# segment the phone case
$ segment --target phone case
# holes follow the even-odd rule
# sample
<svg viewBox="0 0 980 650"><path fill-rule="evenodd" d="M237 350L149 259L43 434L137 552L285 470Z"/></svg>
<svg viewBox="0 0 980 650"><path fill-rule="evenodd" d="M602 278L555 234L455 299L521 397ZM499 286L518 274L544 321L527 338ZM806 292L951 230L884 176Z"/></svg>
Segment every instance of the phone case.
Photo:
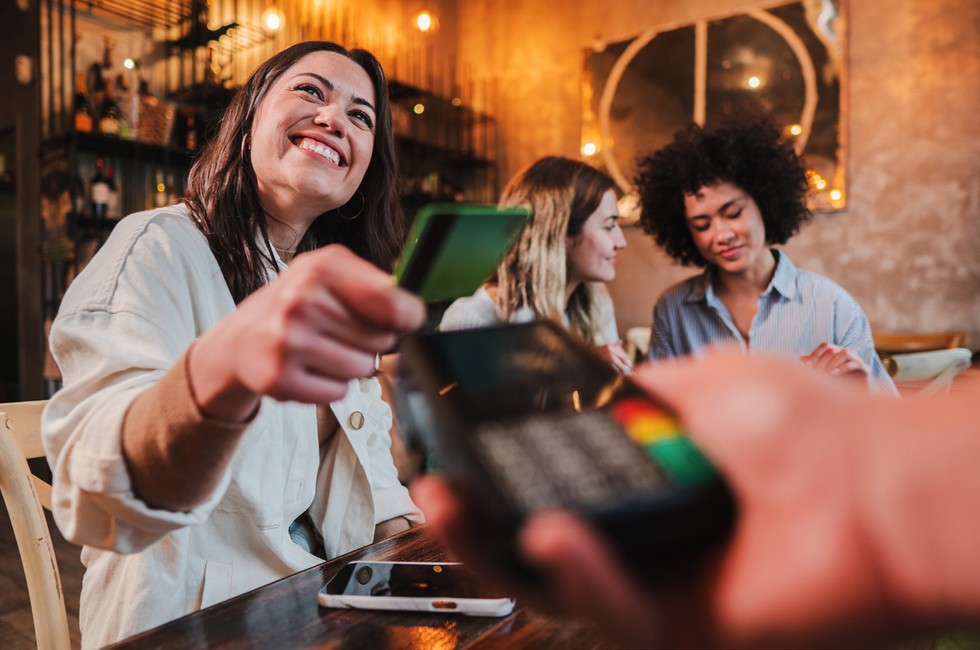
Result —
<svg viewBox="0 0 980 650"><path fill-rule="evenodd" d="M351 563L328 581L318 594L317 598L319 605L324 607L395 611L408 611L457 614L473 616L502 617L510 614L514 606L514 600L506 597L475 598L471 597L456 597L451 594L442 594L424 597L382 596L328 593L331 586L345 587L353 579L354 574L351 568L362 566L371 566L386 587L389 571L378 571L379 567L415 566L441 566L446 567L461 566L457 563L364 561ZM362 583L364 589L370 589L371 583ZM334 584L339 580L343 585Z"/></svg>
<svg viewBox="0 0 980 650"><path fill-rule="evenodd" d="M332 608L342 608L395 611L408 611L442 613L452 613L472 616L501 617L509 615L514 608L514 600L506 598L492 599L438 599L341 595L328 594L321 590L317 597L320 606Z"/></svg>

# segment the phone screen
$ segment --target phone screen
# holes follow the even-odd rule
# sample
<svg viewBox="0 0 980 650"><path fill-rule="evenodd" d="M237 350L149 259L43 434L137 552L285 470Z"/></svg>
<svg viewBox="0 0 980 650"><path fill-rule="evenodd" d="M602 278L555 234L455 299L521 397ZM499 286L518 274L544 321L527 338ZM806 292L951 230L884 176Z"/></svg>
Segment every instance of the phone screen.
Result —
<svg viewBox="0 0 980 650"><path fill-rule="evenodd" d="M492 590L462 565L457 563L441 563L437 564L389 562L354 562L345 566L325 587L327 593L333 595L433 599L492 599L507 598L505 594Z"/></svg>

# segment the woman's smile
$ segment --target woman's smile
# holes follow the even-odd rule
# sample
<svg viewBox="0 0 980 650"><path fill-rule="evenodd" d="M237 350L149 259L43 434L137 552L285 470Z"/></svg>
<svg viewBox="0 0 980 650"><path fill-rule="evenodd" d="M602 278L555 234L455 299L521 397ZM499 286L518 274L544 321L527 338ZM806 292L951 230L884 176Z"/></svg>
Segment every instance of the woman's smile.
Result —
<svg viewBox="0 0 980 650"><path fill-rule="evenodd" d="M311 152L328 161L338 168L346 167L347 164L342 153L329 144L310 137L300 136L293 141L296 146L305 151Z"/></svg>
<svg viewBox="0 0 980 650"><path fill-rule="evenodd" d="M742 247L741 245L724 248L717 253L718 256L725 260L731 261L737 259L740 254Z"/></svg>

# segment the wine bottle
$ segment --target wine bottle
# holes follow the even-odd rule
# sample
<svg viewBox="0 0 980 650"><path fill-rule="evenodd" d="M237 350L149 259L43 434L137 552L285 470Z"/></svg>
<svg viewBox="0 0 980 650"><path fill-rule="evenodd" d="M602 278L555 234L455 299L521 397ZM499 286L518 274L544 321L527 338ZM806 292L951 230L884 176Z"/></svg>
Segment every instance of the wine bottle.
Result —
<svg viewBox="0 0 980 650"><path fill-rule="evenodd" d="M89 67L87 75L87 87L89 91L90 100L93 110L93 128L99 126L94 122L98 117L98 113L105 96L105 79L103 73L102 67L98 62L94 62Z"/></svg>
<svg viewBox="0 0 980 650"><path fill-rule="evenodd" d="M86 199L86 192L84 182L80 174L76 170L72 184L72 188L73 210L76 216L84 216Z"/></svg>
<svg viewBox="0 0 980 650"><path fill-rule="evenodd" d="M122 217L121 198L118 185L115 180L114 169L112 164L106 165L106 178L109 190L108 195L106 211L106 217L110 220L118 220Z"/></svg>
<svg viewBox="0 0 980 650"><path fill-rule="evenodd" d="M114 100L112 90L112 79L105 79L105 96L101 108L99 120L99 129L103 134L108 135L119 136L121 127L122 117L118 106Z"/></svg>
<svg viewBox="0 0 980 650"><path fill-rule="evenodd" d="M167 175L166 188L166 205L173 205L177 203L180 196L173 172L169 172Z"/></svg>
<svg viewBox="0 0 980 650"><path fill-rule="evenodd" d="M92 217L98 222L103 222L106 218L110 191L107 177L104 172L104 161L102 157L97 156L95 166L95 173L90 183L91 205L91 209Z"/></svg>
<svg viewBox="0 0 980 650"><path fill-rule="evenodd" d="M133 104L139 100L130 91L130 86L128 77L121 73L116 76L116 82L113 91L113 98L117 106L120 110L120 127L119 136L125 139L131 139L135 138L136 125L134 122L138 109Z"/></svg>
<svg viewBox="0 0 980 650"><path fill-rule="evenodd" d="M89 98L86 80L86 76L84 72L79 72L77 76L77 85L74 100L74 114L75 130L79 132L90 133L93 129L93 107Z"/></svg>
<svg viewBox="0 0 980 650"><path fill-rule="evenodd" d="M193 112L188 114L187 123L187 129L185 143L186 150L193 151L197 149L197 133L195 123L195 117Z"/></svg>

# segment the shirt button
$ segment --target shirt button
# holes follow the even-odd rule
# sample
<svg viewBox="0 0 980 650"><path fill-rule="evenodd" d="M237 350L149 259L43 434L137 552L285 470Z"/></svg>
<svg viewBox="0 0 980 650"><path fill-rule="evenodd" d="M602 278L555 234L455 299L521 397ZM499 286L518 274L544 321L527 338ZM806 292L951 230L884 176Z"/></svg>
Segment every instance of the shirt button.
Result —
<svg viewBox="0 0 980 650"><path fill-rule="evenodd" d="M355 411L350 414L348 421L351 428L355 430L358 430L362 428L364 424L364 415L359 411Z"/></svg>

